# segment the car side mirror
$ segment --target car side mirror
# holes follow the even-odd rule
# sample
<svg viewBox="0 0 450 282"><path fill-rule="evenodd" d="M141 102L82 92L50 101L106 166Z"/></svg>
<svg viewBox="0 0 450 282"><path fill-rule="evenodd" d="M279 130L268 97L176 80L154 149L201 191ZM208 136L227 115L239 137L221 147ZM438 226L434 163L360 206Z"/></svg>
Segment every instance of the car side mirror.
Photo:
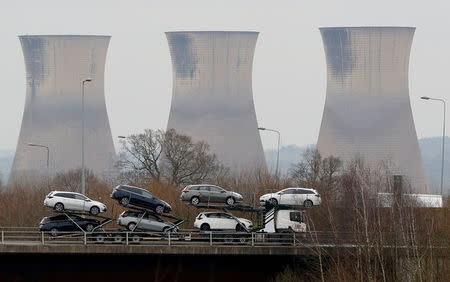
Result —
<svg viewBox="0 0 450 282"><path fill-rule="evenodd" d="M87 202L91 202L91 200L89 199L84 200Z"/></svg>
<svg viewBox="0 0 450 282"><path fill-rule="evenodd" d="M226 191L222 190L221 189L221 193L226 193Z"/></svg>

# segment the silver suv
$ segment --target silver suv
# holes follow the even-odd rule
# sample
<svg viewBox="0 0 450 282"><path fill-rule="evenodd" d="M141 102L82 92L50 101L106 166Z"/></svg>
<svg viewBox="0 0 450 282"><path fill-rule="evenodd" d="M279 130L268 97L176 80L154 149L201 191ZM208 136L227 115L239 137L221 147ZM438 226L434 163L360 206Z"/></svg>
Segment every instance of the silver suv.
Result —
<svg viewBox="0 0 450 282"><path fill-rule="evenodd" d="M165 232L169 231L174 232L178 231L178 227L176 227L172 222L165 221L154 215L148 213L142 217L142 213L131 211L124 211L119 217L117 221L117 225L125 226L128 230L133 231L136 229L159 232Z"/></svg>
<svg viewBox="0 0 450 282"><path fill-rule="evenodd" d="M226 190L218 186L205 184L201 184L197 185L190 185L185 187L182 192L181 197L181 201L189 201L192 205L197 205L202 202L213 203L225 203L229 205L234 205L235 203L242 202L243 198L241 194L234 192Z"/></svg>

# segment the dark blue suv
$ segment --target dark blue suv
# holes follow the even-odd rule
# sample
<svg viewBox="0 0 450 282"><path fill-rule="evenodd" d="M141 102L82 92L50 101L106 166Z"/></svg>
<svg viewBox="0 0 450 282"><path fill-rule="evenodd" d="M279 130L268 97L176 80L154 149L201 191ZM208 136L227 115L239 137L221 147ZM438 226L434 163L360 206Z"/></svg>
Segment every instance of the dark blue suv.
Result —
<svg viewBox="0 0 450 282"><path fill-rule="evenodd" d="M125 206L132 205L138 207L154 210L157 214L167 213L172 210L171 206L166 202L157 198L148 191L144 189L132 186L126 185L120 185L113 189L111 194L111 198L116 199L121 205Z"/></svg>
<svg viewBox="0 0 450 282"><path fill-rule="evenodd" d="M44 217L41 221L39 225L39 231L50 231L50 236L57 236L60 231L77 231L81 232L80 227L87 232L92 232L95 228L101 224L98 220L93 219L89 218L85 218L75 215L66 215L62 214L58 215L49 217Z"/></svg>

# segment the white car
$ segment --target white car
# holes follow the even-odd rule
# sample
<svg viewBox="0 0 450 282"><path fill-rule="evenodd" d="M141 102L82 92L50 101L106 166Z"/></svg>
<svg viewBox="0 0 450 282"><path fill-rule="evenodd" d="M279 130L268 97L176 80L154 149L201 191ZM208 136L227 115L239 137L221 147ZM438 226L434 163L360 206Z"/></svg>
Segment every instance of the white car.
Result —
<svg viewBox="0 0 450 282"><path fill-rule="evenodd" d="M252 229L253 225L252 221L242 218L235 218L227 213L221 212L201 212L196 218L194 223L194 227L199 229L203 231L214 230L228 230L245 231L239 222L243 224L248 229Z"/></svg>
<svg viewBox="0 0 450 282"><path fill-rule="evenodd" d="M44 201L44 206L51 207L56 211L61 212L65 210L80 211L84 211L89 212L93 215L96 215L102 212L106 212L107 208L106 205L100 202L92 200L85 196L79 193L62 191L54 191L49 193L46 197Z"/></svg>
<svg viewBox="0 0 450 282"><path fill-rule="evenodd" d="M263 205L269 204L273 206L281 205L298 206L303 206L306 208L310 208L315 205L321 205L321 198L319 193L315 189L303 188L287 188L275 193L264 194L260 198L260 204Z"/></svg>

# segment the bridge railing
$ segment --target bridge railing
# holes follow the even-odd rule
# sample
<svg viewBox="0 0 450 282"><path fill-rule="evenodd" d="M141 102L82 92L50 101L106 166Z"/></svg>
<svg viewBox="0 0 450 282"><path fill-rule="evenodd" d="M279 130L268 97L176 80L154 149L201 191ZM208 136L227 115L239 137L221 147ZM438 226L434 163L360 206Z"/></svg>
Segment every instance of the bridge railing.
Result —
<svg viewBox="0 0 450 282"><path fill-rule="evenodd" d="M301 244L305 234L291 233L274 234L262 233L232 232L225 232L209 231L201 232L194 230L185 230L178 232L131 232L120 230L107 230L95 232L70 232L58 231L58 233L22 230L3 229L1 231L1 244L30 245L59 245L63 244L78 245L104 244L123 245L194 245L203 246L207 245L212 246L232 245L247 246L273 246L286 245L295 246Z"/></svg>
<svg viewBox="0 0 450 282"><path fill-rule="evenodd" d="M98 244L109 245L135 245L202 246L294 246L313 248L319 246L336 246L340 245L355 246L367 245L367 241L361 234L350 232L330 232L282 233L273 234L257 232L250 233L242 232L211 231L183 230L176 232L132 232L124 230L101 230L94 232L66 232L62 231L54 232L42 232L25 228L0 228L0 244L9 245L90 245ZM380 244L392 246L402 244L402 241L395 241L397 236L395 234L385 233L383 242L377 242ZM374 246L378 243L374 240L369 240L369 246ZM435 242L439 246L446 246L445 242L441 244Z"/></svg>

